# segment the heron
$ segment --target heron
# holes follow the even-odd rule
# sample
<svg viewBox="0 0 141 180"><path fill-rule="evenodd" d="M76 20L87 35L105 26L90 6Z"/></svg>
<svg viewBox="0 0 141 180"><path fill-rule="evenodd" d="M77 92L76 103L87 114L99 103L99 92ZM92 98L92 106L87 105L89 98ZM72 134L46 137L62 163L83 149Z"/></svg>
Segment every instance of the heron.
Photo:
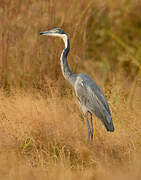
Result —
<svg viewBox="0 0 141 180"><path fill-rule="evenodd" d="M46 31L40 32L40 35L53 36L63 39L65 46L61 54L60 61L61 65L62 73L65 79L69 81L70 85L71 84L75 91L75 93L85 118L86 118L86 121L88 129L88 140L92 140L94 132L92 115L95 114L96 117L101 120L107 131L112 132L114 131L114 127L110 110L108 103L104 95L100 89L94 81L86 74L80 73L78 74L72 73L70 69L67 61L67 57L70 49L70 44L68 36L61 28L54 28L54 29Z"/></svg>

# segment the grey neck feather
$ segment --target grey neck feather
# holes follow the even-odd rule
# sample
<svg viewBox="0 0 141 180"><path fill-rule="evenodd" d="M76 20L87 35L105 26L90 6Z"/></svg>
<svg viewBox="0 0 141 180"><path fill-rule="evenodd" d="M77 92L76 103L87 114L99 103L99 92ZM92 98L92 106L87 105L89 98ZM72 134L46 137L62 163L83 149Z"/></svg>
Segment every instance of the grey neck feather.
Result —
<svg viewBox="0 0 141 180"><path fill-rule="evenodd" d="M72 73L68 65L67 58L68 52L69 54L70 45L68 37L66 34L63 34L61 38L62 38L65 44L65 46L64 50L63 50L60 58L61 62L61 67L64 78L70 82L72 86L73 85L74 87L75 79L75 74Z"/></svg>

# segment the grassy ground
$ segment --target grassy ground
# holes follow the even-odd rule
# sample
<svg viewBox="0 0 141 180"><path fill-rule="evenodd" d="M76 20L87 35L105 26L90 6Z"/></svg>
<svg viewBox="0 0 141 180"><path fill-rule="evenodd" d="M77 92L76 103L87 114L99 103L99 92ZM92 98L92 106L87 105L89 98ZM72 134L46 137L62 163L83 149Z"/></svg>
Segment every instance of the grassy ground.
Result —
<svg viewBox="0 0 141 180"><path fill-rule="evenodd" d="M80 177L84 179L118 178L122 177L123 179L130 178L138 179L140 177L141 161L140 162L141 144L140 140L141 134L140 115L137 115L128 109L125 103L121 102L118 108L114 103L111 107L116 131L113 133L107 133L101 123L95 118L95 135L93 143L87 143L87 129L86 124L83 120L81 112L78 108L74 95L72 99L69 93L67 98L58 97L54 91L52 98L45 98L36 93L35 95L27 93L18 92L12 96L8 97L1 93L0 98L0 105L1 103L0 114L1 118L0 125L0 132L1 136L0 151L1 160L0 171L0 177L3 179L7 179L11 177L14 179L31 179L35 177L35 179L45 179L43 178L58 179L77 179Z"/></svg>
<svg viewBox="0 0 141 180"><path fill-rule="evenodd" d="M137 180L141 178L141 125L140 121L141 113L141 78L140 74L141 62L141 14L141 2L137 0L136 1L126 0L115 1L109 0L92 0L80 2L75 0L69 1L40 1L6 1L0 0L0 41L1 45L0 54L0 157L1 161L0 166L0 179L7 179L79 179L77 178L93 180L108 179L133 179ZM87 126L77 102L75 95L68 83L62 77L59 58L63 47L62 40L42 37L37 34L41 31L50 29L55 27L61 27L69 34L71 45L71 50L68 59L72 71L76 73L81 72L88 73L98 84L105 94L110 106L115 127L115 133L108 133L98 119L94 119L95 134L93 142L87 144Z"/></svg>

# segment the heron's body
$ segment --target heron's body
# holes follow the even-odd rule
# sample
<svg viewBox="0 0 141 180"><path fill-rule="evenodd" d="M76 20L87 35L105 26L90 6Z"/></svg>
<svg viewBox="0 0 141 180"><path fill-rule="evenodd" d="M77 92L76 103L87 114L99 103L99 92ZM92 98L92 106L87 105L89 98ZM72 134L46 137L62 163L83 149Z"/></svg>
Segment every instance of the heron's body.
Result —
<svg viewBox="0 0 141 180"><path fill-rule="evenodd" d="M42 35L55 36L61 37L63 40L65 44L65 48L62 52L60 60L61 60L61 67L63 75L70 83L74 88L77 97L80 105L84 114L86 117L88 128L88 139L92 138L93 136L93 127L92 114L95 114L102 122L108 131L114 131L114 128L110 111L108 103L104 95L94 81L86 74L76 74L72 73L68 65L67 60L67 56L70 48L68 36L66 34L62 29L58 28L52 30L39 33ZM88 113L90 113L91 117L90 122L92 123L89 123L88 117Z"/></svg>

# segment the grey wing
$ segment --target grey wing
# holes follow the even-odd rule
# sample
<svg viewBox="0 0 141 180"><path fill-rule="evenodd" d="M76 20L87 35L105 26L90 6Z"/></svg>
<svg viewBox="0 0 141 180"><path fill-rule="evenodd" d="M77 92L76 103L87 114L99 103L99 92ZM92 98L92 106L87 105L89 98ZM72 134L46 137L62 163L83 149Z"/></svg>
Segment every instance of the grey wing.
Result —
<svg viewBox="0 0 141 180"><path fill-rule="evenodd" d="M96 84L95 82L91 83L94 84L90 86L92 87L90 88L97 98L101 103L110 115L111 115L110 109L107 101L104 95L97 85Z"/></svg>
<svg viewBox="0 0 141 180"><path fill-rule="evenodd" d="M112 120L110 111L109 106L104 95L93 80L90 79L88 75L82 74L80 79L77 82L75 90L76 90L76 94L78 98L81 105L81 106L85 106L87 109L87 111L89 111L93 113L103 122L105 126L109 126L107 124L113 123L112 122Z"/></svg>
<svg viewBox="0 0 141 180"><path fill-rule="evenodd" d="M109 114L111 114L110 111L108 103L104 95L94 81L86 74L80 74L80 77L78 82L77 80L76 89L76 93L79 94L79 95L85 104L84 100L84 98L86 102L87 101L91 104L93 104L95 101L95 105L97 101L97 103L105 108Z"/></svg>

